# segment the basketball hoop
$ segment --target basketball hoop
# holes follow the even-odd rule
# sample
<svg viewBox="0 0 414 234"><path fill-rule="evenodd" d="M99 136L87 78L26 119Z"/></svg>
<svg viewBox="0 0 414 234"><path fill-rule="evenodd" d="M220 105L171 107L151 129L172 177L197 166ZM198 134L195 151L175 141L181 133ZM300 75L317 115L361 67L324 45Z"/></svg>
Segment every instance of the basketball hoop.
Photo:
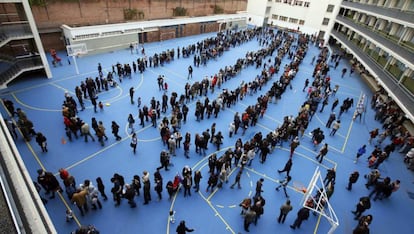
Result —
<svg viewBox="0 0 414 234"><path fill-rule="evenodd" d="M303 185L304 184L298 181L294 181L293 183L293 187L297 192L301 192L305 194L307 192L307 188Z"/></svg>

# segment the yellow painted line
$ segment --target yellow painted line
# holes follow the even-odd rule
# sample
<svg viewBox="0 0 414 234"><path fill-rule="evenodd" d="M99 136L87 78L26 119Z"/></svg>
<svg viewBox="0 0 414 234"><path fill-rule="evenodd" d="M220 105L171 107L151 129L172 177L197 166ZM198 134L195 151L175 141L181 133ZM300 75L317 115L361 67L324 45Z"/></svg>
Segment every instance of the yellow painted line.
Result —
<svg viewBox="0 0 414 234"><path fill-rule="evenodd" d="M14 92L12 93L11 94L16 101L18 103L22 106L26 107L26 108L39 111L54 112L60 112L61 110L60 108L59 110L53 109L38 108L36 107L30 106L24 103L17 98Z"/></svg>
<svg viewBox="0 0 414 234"><path fill-rule="evenodd" d="M345 139L345 141L342 148L341 152L344 153L347 143L349 139L349 135L350 136L354 121L355 120L352 120L347 132ZM358 104L360 101L363 95L362 90L360 93L360 97L356 105L358 105ZM353 116L354 116L356 112L356 108L353 114Z"/></svg>
<svg viewBox="0 0 414 234"><path fill-rule="evenodd" d="M73 211L73 210L66 201L62 194L60 193L62 192L57 192L58 195L61 200L66 208L66 209L70 210L69 209ZM73 218L78 226L79 227L81 227L82 226L79 220L75 214L75 212L73 212Z"/></svg>
<svg viewBox="0 0 414 234"><path fill-rule="evenodd" d="M28 141L25 141L25 143L29 150L32 154L35 159L41 168L42 170L47 171L46 169L37 155ZM58 195L60 199L63 203L67 209L71 209L70 207L63 196L60 192L57 192ZM78 226L81 227L81 224L75 214L73 214L73 218ZM23 135L19 127L17 130L23 138ZM5 110L8 112L7 108L5 107L3 102L1 102ZM12 119L12 120L16 126L18 126L17 125L14 119Z"/></svg>
<svg viewBox="0 0 414 234"><path fill-rule="evenodd" d="M129 138L130 137L126 137L118 141L113 143L105 147L90 155L67 167L66 168L66 169L70 169L75 167L97 156L101 153L119 144ZM96 141L92 143L95 143L98 147L97 141ZM89 143L84 143L87 144Z"/></svg>
<svg viewBox="0 0 414 234"><path fill-rule="evenodd" d="M324 126L325 125L323 121L320 119L318 114L316 113L315 112L314 117L316 117L317 120ZM316 112L318 112L317 110Z"/></svg>
<svg viewBox="0 0 414 234"><path fill-rule="evenodd" d="M199 193L201 196L207 203L215 213L215 216L219 217L220 220L226 225L226 229L230 231L232 234L236 234L236 233L227 222L220 214L217 209L213 206L209 200L204 197L201 193ZM169 233L168 231L167 233Z"/></svg>
<svg viewBox="0 0 414 234"><path fill-rule="evenodd" d="M175 203L176 199L178 195L178 191L180 190L181 186L181 184L180 184L178 189L176 193L174 195L172 199L170 207L170 211L174 211L174 208L173 210ZM166 233L169 234L170 232L170 225L169 214L167 217L167 226Z"/></svg>
<svg viewBox="0 0 414 234"><path fill-rule="evenodd" d="M62 79L56 80L54 80L40 84L24 88L15 91L13 92L18 93L31 90L37 88L48 85L52 83L57 83L61 81L64 81L72 79L77 78L84 76L88 74L95 73L99 73L96 71L92 71L84 73L77 75L73 75Z"/></svg>
<svg viewBox="0 0 414 234"><path fill-rule="evenodd" d="M315 226L314 232L312 233L317 234L318 232L316 231L318 231L321 220L322 215L319 214L317 222Z"/></svg>
<svg viewBox="0 0 414 234"><path fill-rule="evenodd" d="M229 147L224 147L218 151L216 151L204 157L199 161L192 167L193 170L197 167L203 162L207 160L208 160L209 157L213 154L218 154L219 152L226 151L229 149L233 148L235 146L227 146ZM202 169L205 165L202 167L199 168Z"/></svg>

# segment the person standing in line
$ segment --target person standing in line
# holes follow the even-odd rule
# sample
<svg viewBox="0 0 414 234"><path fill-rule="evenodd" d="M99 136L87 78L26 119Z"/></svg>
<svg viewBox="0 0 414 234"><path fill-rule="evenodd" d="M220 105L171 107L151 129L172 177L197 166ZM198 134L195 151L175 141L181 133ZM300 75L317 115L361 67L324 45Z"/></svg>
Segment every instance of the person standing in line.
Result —
<svg viewBox="0 0 414 234"><path fill-rule="evenodd" d="M82 124L81 127L81 132L82 134L85 138L85 142L88 142L88 136L93 140L91 141L95 141L95 140L91 133L90 132L90 128L88 124L86 122L82 121L81 124Z"/></svg>
<svg viewBox="0 0 414 234"><path fill-rule="evenodd" d="M295 150L300 144L299 138L297 135L291 143L290 146L290 157L291 159L293 155Z"/></svg>
<svg viewBox="0 0 414 234"><path fill-rule="evenodd" d="M184 197L186 197L187 193L190 197L191 195L192 180L191 171L190 173L185 175L182 183L184 188Z"/></svg>
<svg viewBox="0 0 414 234"><path fill-rule="evenodd" d="M363 146L358 149L355 160L354 159L354 163L357 163L358 159L364 154L366 153L366 145L364 144Z"/></svg>
<svg viewBox="0 0 414 234"><path fill-rule="evenodd" d="M105 191L105 187L101 178L102 177L98 177L96 178L97 188L104 200L105 202L108 199L106 194Z"/></svg>
<svg viewBox="0 0 414 234"><path fill-rule="evenodd" d="M283 204L280 208L280 213L278 219L278 223L282 223L282 224L284 223L288 213L294 208L291 205L291 204L290 200L287 200L286 203Z"/></svg>
<svg viewBox="0 0 414 234"><path fill-rule="evenodd" d="M136 154L137 141L138 141L136 134L137 133L133 133L131 137L131 141L130 146L132 147L134 155L135 154Z"/></svg>
<svg viewBox="0 0 414 234"><path fill-rule="evenodd" d="M149 201L151 201L150 186L150 182L149 173L146 171L143 172L142 180L143 184L144 202L143 204L145 205L149 204Z"/></svg>
<svg viewBox="0 0 414 234"><path fill-rule="evenodd" d="M331 130L330 136L334 136L338 129L340 128L341 124L340 120L338 120L340 119L336 120L332 127L332 132Z"/></svg>
<svg viewBox="0 0 414 234"><path fill-rule="evenodd" d="M349 180L347 188L347 190L351 191L352 189L352 185L357 182L357 181L359 177L359 173L358 171L354 171L354 172L350 174Z"/></svg>
<svg viewBox="0 0 414 234"><path fill-rule="evenodd" d="M134 104L134 91L135 93L134 87L131 87L129 90L130 100L131 104Z"/></svg>
<svg viewBox="0 0 414 234"><path fill-rule="evenodd" d="M71 202L75 204L78 208L82 216L84 216L84 213L88 212L88 207L87 200L88 190L86 189L80 190L82 189L78 189L78 191L72 195Z"/></svg>
<svg viewBox="0 0 414 234"><path fill-rule="evenodd" d="M191 65L190 65L189 64L188 71L188 75L187 79L194 78L192 77L193 69Z"/></svg>
<svg viewBox="0 0 414 234"><path fill-rule="evenodd" d="M289 226L293 229L300 228L301 224L303 221L308 219L309 217L310 212L308 208L304 207L303 207L298 211L297 216L297 217L293 224Z"/></svg>
<svg viewBox="0 0 414 234"><path fill-rule="evenodd" d="M370 136L368 141L370 145L372 142L372 140L376 138L379 134L379 130L380 129L376 128L375 129L369 132Z"/></svg>
<svg viewBox="0 0 414 234"><path fill-rule="evenodd" d="M237 184L238 185L238 189L241 189L240 181L242 173L242 170L240 169L237 174L235 178L235 179L234 183L229 187L232 189L235 187L233 186Z"/></svg>
<svg viewBox="0 0 414 234"><path fill-rule="evenodd" d="M135 129L134 131L134 126L135 120L132 114L129 114L127 121L128 121L128 127L131 131L131 134L134 133Z"/></svg>
<svg viewBox="0 0 414 234"><path fill-rule="evenodd" d="M102 121L99 121L98 123L98 127L99 131L103 134L102 136L104 137L107 142L108 138L105 132L106 129L105 128Z"/></svg>
<svg viewBox="0 0 414 234"><path fill-rule="evenodd" d="M141 184L140 177L138 175L134 175L132 181L132 183L131 183L135 191L135 195L138 196L140 196L140 192Z"/></svg>
<svg viewBox="0 0 414 234"><path fill-rule="evenodd" d="M324 181L325 186L327 186L330 182L335 183L336 177L336 170L335 168L331 168L327 170L327 173L325 177L323 183Z"/></svg>
<svg viewBox="0 0 414 234"><path fill-rule="evenodd" d="M333 103L331 109L332 113L333 111L339 103L339 99L337 98L336 98Z"/></svg>
<svg viewBox="0 0 414 234"><path fill-rule="evenodd" d="M197 170L194 175L194 187L192 187L196 190L194 191L197 192L199 191L200 183L202 176L201 171L199 170Z"/></svg>
<svg viewBox="0 0 414 234"><path fill-rule="evenodd" d="M244 221L244 230L247 232L249 232L249 228L250 224L254 222L256 219L257 214L256 213L253 209L250 208L252 207L249 207L245 214Z"/></svg>
<svg viewBox="0 0 414 234"><path fill-rule="evenodd" d="M166 150L162 150L160 153L160 162L161 166L156 169L158 170L164 167L166 171L169 171L168 167L170 163L170 158L169 154Z"/></svg>
<svg viewBox="0 0 414 234"><path fill-rule="evenodd" d="M286 176L289 176L291 168L293 164L293 162L291 158L289 158L284 167L282 170L278 170L278 173L286 172Z"/></svg>
<svg viewBox="0 0 414 234"><path fill-rule="evenodd" d="M256 190L255 188L256 193L254 197L256 198L257 197L261 196L262 191L263 192L262 188L264 180L265 179L261 178L257 181L256 186Z"/></svg>
<svg viewBox="0 0 414 234"><path fill-rule="evenodd" d="M157 193L158 197L158 201L161 201L162 199L163 182L162 178L156 178L155 181L155 185L154 189Z"/></svg>
<svg viewBox="0 0 414 234"><path fill-rule="evenodd" d="M17 140L18 136L16 130L17 126L14 123L12 119L10 119L6 121L6 124L8 129L14 140Z"/></svg>
<svg viewBox="0 0 414 234"><path fill-rule="evenodd" d="M335 112L332 112L329 117L327 122L325 126L328 128L331 128L331 124L332 124L335 119L336 121L336 116Z"/></svg>
<svg viewBox="0 0 414 234"><path fill-rule="evenodd" d="M322 113L326 105L328 105L328 96L329 98L328 94L324 99L322 103L322 106L319 112Z"/></svg>
<svg viewBox="0 0 414 234"><path fill-rule="evenodd" d="M309 83L309 79L306 79L304 85L302 92L304 92L307 87L308 87Z"/></svg>
<svg viewBox="0 0 414 234"><path fill-rule="evenodd" d="M177 234L186 234L186 232L193 232L194 230L195 229L188 228L186 225L184 220L182 220L179 225L180 226L177 226L176 230Z"/></svg>
<svg viewBox="0 0 414 234"><path fill-rule="evenodd" d="M135 208L136 206L136 202L134 200L135 196L135 192L134 188L130 185L129 184L125 184L125 191L123 195L124 198L128 200L128 204L130 205L130 208Z"/></svg>
<svg viewBox="0 0 414 234"><path fill-rule="evenodd" d="M174 139L174 135L171 135L168 141L168 144L169 154L173 156L176 156L176 146L177 148L175 137Z"/></svg>
<svg viewBox="0 0 414 234"><path fill-rule="evenodd" d="M365 210L370 209L371 205L370 198L367 196L360 198L358 204L356 206L356 210L351 212L355 215L355 220L358 220L362 214Z"/></svg>
<svg viewBox="0 0 414 234"><path fill-rule="evenodd" d="M347 68L343 68L342 71L341 78L343 78L347 71Z"/></svg>
<svg viewBox="0 0 414 234"><path fill-rule="evenodd" d="M41 148L42 150L42 152L48 152L47 145L47 141L46 137L40 132L37 132L36 137L36 141Z"/></svg>
<svg viewBox="0 0 414 234"><path fill-rule="evenodd" d="M319 159L319 163L322 163L323 159L326 155L328 152L328 145L326 142L323 147L320 149L319 153L316 157L316 159Z"/></svg>
<svg viewBox="0 0 414 234"><path fill-rule="evenodd" d="M117 141L120 141L122 138L118 135L119 131L119 125L114 121L112 121L111 127L113 135L114 135Z"/></svg>
<svg viewBox="0 0 414 234"><path fill-rule="evenodd" d="M286 198L289 198L289 194L288 196L286 188L288 184L291 180L291 177L290 176L286 176L286 177L283 181L279 182L280 184L279 186L275 188L276 191L280 191L278 190L282 187L284 191Z"/></svg>

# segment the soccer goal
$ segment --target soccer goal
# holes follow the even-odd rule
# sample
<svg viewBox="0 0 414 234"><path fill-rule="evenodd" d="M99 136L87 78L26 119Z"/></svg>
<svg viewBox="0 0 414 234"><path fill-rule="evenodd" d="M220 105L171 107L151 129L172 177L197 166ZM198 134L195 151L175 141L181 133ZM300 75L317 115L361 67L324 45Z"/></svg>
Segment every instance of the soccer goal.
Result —
<svg viewBox="0 0 414 234"><path fill-rule="evenodd" d="M309 184L304 195L303 199L302 206L308 208L308 209L321 215L326 218L331 225L331 227L328 232L328 234L333 234L336 229L339 225L338 219L328 199L326 189L319 167L317 167Z"/></svg>

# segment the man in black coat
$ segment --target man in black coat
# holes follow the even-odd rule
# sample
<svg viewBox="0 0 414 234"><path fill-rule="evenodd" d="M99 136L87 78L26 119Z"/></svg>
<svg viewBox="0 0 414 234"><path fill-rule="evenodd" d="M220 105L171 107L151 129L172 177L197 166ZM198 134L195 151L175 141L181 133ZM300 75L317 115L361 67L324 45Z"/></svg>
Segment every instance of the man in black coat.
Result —
<svg viewBox="0 0 414 234"><path fill-rule="evenodd" d="M347 190L350 190L348 191L352 190L352 184L356 183L359 177L359 173L358 171L354 171L354 172L350 174L349 180L347 188Z"/></svg>
<svg viewBox="0 0 414 234"><path fill-rule="evenodd" d="M303 207L298 211L296 220L295 220L293 225L291 225L289 226L293 229L300 228L301 223L309 218L309 214L310 212L308 208L304 207Z"/></svg>
<svg viewBox="0 0 414 234"><path fill-rule="evenodd" d="M278 170L278 173L286 172L286 175L289 176L290 171L293 164L292 160L293 159L289 158L284 167L283 170Z"/></svg>

